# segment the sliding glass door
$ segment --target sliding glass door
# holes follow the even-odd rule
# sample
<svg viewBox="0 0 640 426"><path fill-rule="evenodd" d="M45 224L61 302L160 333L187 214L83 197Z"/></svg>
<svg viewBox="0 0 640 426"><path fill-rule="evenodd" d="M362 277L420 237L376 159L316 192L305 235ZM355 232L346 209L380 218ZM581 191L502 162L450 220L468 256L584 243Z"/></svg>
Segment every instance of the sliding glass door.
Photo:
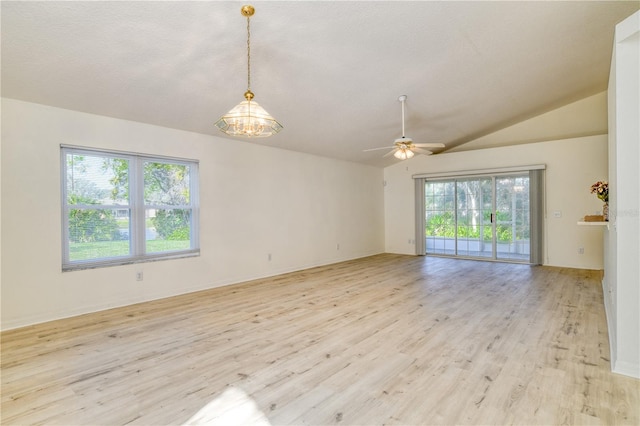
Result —
<svg viewBox="0 0 640 426"><path fill-rule="evenodd" d="M530 257L530 226L529 175L519 176L501 176L495 178L496 200L495 212L496 232L496 258L528 262Z"/></svg>
<svg viewBox="0 0 640 426"><path fill-rule="evenodd" d="M530 262L530 188L528 171L518 174L424 180L425 232L425 253L470 258L478 258L524 262Z"/></svg>
<svg viewBox="0 0 640 426"><path fill-rule="evenodd" d="M491 222L491 216L493 209L493 195L491 178L469 178L456 180L456 194L457 198L456 207L456 255L467 257L493 257L493 226Z"/></svg>

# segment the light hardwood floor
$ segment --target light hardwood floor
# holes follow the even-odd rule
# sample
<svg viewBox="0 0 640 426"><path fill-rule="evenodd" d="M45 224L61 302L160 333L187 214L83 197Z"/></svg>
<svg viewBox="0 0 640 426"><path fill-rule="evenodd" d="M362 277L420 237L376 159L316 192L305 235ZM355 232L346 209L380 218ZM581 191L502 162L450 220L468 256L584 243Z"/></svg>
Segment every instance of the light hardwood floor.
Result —
<svg viewBox="0 0 640 426"><path fill-rule="evenodd" d="M2 424L181 424L229 388L246 392L272 424L609 424L640 424L640 381L610 373L608 340L599 272L582 270L385 254L250 282L8 331L2 334Z"/></svg>

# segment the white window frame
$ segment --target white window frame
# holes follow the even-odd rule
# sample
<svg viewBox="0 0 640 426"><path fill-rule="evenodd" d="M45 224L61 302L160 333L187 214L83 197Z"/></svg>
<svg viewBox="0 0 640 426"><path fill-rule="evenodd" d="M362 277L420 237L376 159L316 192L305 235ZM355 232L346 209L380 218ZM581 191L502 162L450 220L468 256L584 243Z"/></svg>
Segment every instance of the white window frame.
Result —
<svg viewBox="0 0 640 426"><path fill-rule="evenodd" d="M152 155L119 151L97 149L65 145L61 145L61 189L62 233L62 271L68 271L129 264L187 257L200 256L199 242L199 164L197 160ZM97 205L68 205L67 180L67 154L110 157L129 160L129 204L113 206ZM69 236L69 210L79 207L95 209L130 209L130 231L129 235L130 247L130 255L80 260L70 260ZM191 209L190 248L185 250L146 253L145 224L145 213L147 208ZM144 198L144 162L155 162L169 164L185 165L189 167L189 205L145 205Z"/></svg>

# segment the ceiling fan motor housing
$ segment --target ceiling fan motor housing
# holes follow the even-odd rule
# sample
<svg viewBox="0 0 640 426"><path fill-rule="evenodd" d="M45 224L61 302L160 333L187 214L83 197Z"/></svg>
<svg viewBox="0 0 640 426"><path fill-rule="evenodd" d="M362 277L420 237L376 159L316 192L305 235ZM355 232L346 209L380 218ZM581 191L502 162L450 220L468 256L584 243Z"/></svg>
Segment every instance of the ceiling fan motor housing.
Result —
<svg viewBox="0 0 640 426"><path fill-rule="evenodd" d="M394 143L397 144L410 144L413 142L412 138L403 136L403 137L395 139Z"/></svg>

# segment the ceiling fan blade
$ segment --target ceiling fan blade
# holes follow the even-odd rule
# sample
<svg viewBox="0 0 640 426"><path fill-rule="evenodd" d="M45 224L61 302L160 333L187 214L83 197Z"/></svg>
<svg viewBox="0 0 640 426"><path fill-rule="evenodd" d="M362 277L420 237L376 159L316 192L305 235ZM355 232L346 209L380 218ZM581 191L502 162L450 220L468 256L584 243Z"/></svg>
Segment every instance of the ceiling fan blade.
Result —
<svg viewBox="0 0 640 426"><path fill-rule="evenodd" d="M419 148L415 147L415 145L414 143L414 148L412 148L412 152L413 151L417 153L425 155L429 155L433 154L433 152Z"/></svg>
<svg viewBox="0 0 640 426"><path fill-rule="evenodd" d="M417 147L436 148L444 148L445 146L444 144L440 143L414 143L413 145Z"/></svg>
<svg viewBox="0 0 640 426"><path fill-rule="evenodd" d="M392 149L392 150L383 156L383 158L390 156L395 153L396 149Z"/></svg>
<svg viewBox="0 0 640 426"><path fill-rule="evenodd" d="M384 146L386 147L380 147L378 148L366 149L362 151L364 152L379 150L395 148L395 146Z"/></svg>

